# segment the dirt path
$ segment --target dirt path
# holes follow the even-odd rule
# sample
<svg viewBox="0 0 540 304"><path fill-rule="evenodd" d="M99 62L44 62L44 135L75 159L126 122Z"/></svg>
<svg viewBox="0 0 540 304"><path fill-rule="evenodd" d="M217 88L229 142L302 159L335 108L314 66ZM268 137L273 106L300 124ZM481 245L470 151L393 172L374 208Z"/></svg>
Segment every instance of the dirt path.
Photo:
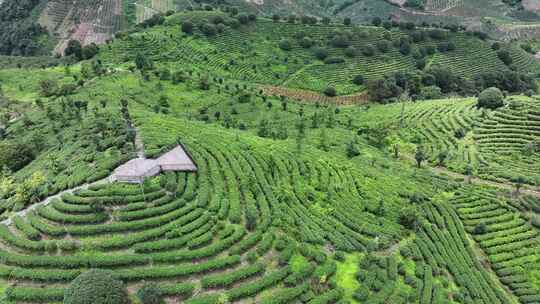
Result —
<svg viewBox="0 0 540 304"><path fill-rule="evenodd" d="M369 102L369 96L364 92L357 94L332 97L329 97L323 94L316 92L307 90L295 89L284 87L279 86L261 85L260 88L265 95L272 96L284 96L297 101L303 102L328 104L343 105L364 104Z"/></svg>
<svg viewBox="0 0 540 304"><path fill-rule="evenodd" d="M25 209L10 215L8 219L1 221L0 224L9 225L12 223L12 218L15 216L25 216L28 212L37 208L41 206L45 206L49 204L53 200L60 197L65 194L72 194L78 190L88 189L90 186L95 185L107 183L109 180L109 176L107 178L90 183L88 183L69 189L62 191L52 196L50 196L39 202L32 205Z"/></svg>
<svg viewBox="0 0 540 304"><path fill-rule="evenodd" d="M490 186L511 191L515 190L515 185L510 182L502 183L483 179L476 177L471 177L471 184L478 184L483 185ZM444 174L451 176L455 178L462 178L467 181L468 176L447 169L443 167L430 167L431 170L439 175ZM528 185L524 185L523 189L520 189L520 193L524 194L528 194L540 198L540 190L536 187Z"/></svg>
<svg viewBox="0 0 540 304"><path fill-rule="evenodd" d="M511 191L515 190L515 185L510 182L498 182L487 180L472 176L470 179L471 184L485 185ZM469 179L467 175L455 172L443 167L425 166L422 168L427 168L437 175L447 175L456 178L462 179L465 181ZM540 188L533 186L529 185L525 185L520 191L521 194L526 194L534 196L540 199ZM408 162L412 163L416 166L416 162L413 156L401 154L400 157Z"/></svg>
<svg viewBox="0 0 540 304"><path fill-rule="evenodd" d="M145 154L144 145L141 137L140 136L139 132L135 131L136 132L135 141L135 147L137 152L137 156L140 158L145 158Z"/></svg>
<svg viewBox="0 0 540 304"><path fill-rule="evenodd" d="M73 194L75 191L88 189L90 186L108 183L111 181L111 178L114 174L114 169L110 175L103 179L90 183L86 183L76 187L62 191L54 195L48 197L39 202L32 205L25 209L12 214L6 219L0 222L0 224L9 225L12 223L12 218L15 216L25 216L28 212L37 208L41 206L45 206L49 204L52 200L60 197L65 194ZM136 134L136 138L135 140L137 152L138 157L144 158L144 146L141 138L139 132L135 129Z"/></svg>

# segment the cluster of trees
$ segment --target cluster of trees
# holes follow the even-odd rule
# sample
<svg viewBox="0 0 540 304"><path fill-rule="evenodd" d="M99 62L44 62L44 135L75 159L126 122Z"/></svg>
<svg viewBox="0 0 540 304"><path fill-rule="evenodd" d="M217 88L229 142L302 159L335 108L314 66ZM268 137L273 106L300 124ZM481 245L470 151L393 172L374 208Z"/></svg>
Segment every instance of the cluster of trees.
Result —
<svg viewBox="0 0 540 304"><path fill-rule="evenodd" d="M473 79L469 79L456 75L450 69L440 66L434 66L425 71L405 72L403 71L388 75L380 79L369 81L367 85L372 100L383 102L390 102L397 101L405 92L409 94L411 99L432 99L441 98L444 94L455 93L465 96L473 96L478 94L487 88L494 87L510 93L520 93L537 91L538 87L533 77L522 73L511 71L507 71L487 72L476 75Z"/></svg>
<svg viewBox="0 0 540 304"><path fill-rule="evenodd" d="M165 18L163 14L159 13L157 14L155 14L150 18L138 24L139 27L146 28L153 27L158 25L162 25L165 21Z"/></svg>
<svg viewBox="0 0 540 304"><path fill-rule="evenodd" d="M0 5L0 54L5 55L18 55L27 56L44 54L44 51L37 42L37 38L48 33L42 26L27 20L31 12L34 7L39 4L40 0L5 0Z"/></svg>
<svg viewBox="0 0 540 304"><path fill-rule="evenodd" d="M257 15L253 14L247 14L241 13L239 14L231 12L231 16L226 16L216 15L211 17L207 20L203 22L195 23L189 20L186 20L181 23L181 30L185 33L191 35L197 27L204 35L208 36L213 36L219 33L224 32L227 26L233 28L238 28L242 25L248 25L253 22L257 21Z"/></svg>
<svg viewBox="0 0 540 304"><path fill-rule="evenodd" d="M0 151L3 151L0 154L0 169L7 169L11 171L17 171L22 168L28 164L34 159L35 155L33 147L29 144L20 142L12 141L2 141L0 144Z"/></svg>
<svg viewBox="0 0 540 304"><path fill-rule="evenodd" d="M375 43L357 47L353 45L353 41L365 40L369 33L361 31L335 31L331 33L326 37L327 41L318 41L311 37L306 32L299 32L294 35L295 42L304 49L311 49L316 58L323 61L327 64L345 63L345 58L337 56L333 56L329 57L328 47L343 49L345 57L352 58L360 55L368 57L374 56L378 52L383 54L390 52L395 47L402 55L407 56L412 55L415 61L418 69L423 69L426 65L426 57L433 55L437 52L448 52L456 50L456 46L453 41L448 40L449 36L448 31L436 28L428 30L415 30L415 25L412 23L399 23L408 31L408 35L397 38L393 38L389 32L385 33L381 39ZM293 49L293 42L289 39L283 39L279 42L279 46L282 50L289 51ZM436 45L415 46L415 45L429 40L438 41Z"/></svg>
<svg viewBox="0 0 540 304"><path fill-rule="evenodd" d="M94 43L89 44L83 47L80 41L71 39L68 43L67 47L64 51L64 56L74 56L78 60L85 60L93 58L99 51L99 47Z"/></svg>

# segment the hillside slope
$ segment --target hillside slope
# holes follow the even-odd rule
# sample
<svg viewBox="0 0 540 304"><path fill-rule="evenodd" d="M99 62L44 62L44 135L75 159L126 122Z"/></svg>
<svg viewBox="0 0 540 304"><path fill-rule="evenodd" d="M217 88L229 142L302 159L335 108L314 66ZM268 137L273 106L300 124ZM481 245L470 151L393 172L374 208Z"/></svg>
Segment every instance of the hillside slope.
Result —
<svg viewBox="0 0 540 304"><path fill-rule="evenodd" d="M6 299L12 303L29 302L54 303L62 300L65 288L89 266L115 270L114 276L125 283L133 300L144 282L156 282L168 300L189 303L218 303L225 298L232 302L253 301L263 303L333 303L339 301L410 303L533 303L539 296L534 280L514 267L526 257L531 276L538 271L534 251L517 249L519 245L535 248L536 229L519 216L540 203L533 197L509 198L496 203L486 200L476 209L469 200L506 192L463 183L448 177L433 175L430 170L414 168L389 156L391 134L374 139L372 131L359 133L368 118L393 112L377 107L368 110L356 106L339 108L287 102L285 107L278 98L265 98L250 90L251 98L246 102L231 82L212 81L208 90L197 89L189 81L178 83L120 69L107 75L94 75L68 98L87 105L88 111L68 103L62 112L62 98L42 98L44 109L34 106L26 111L26 118L9 123L4 143L13 141L20 135L64 121L78 134L77 124L54 116L84 118L84 137L79 139L47 133L47 147L58 151L50 161L35 160L12 177L22 181L29 173L40 190L61 189L66 181L72 186L95 179L91 174L119 148L129 156L130 146L128 134L117 133L126 114L132 119L141 135L148 157L167 151L179 138L193 156L199 168L197 173L166 174L146 182L142 187L117 184L100 184L61 197L19 216L13 216L9 225L0 225L1 276ZM0 77L4 81L12 75L20 75L22 87L8 87L6 98L36 95L35 79L27 78L34 70L6 70ZM489 223L485 236L472 231L483 218ZM514 239L497 233L502 228L517 232ZM65 82L54 68L41 72ZM40 124L27 131L23 126L29 121ZM9 205L2 201L6 216L12 216ZM85 153L80 160L68 147ZM491 218L501 214L501 228ZM495 271L484 265L492 261L497 267ZM36 171L47 178L37 180ZM489 261L477 250L485 250ZM70 74L81 75L74 68ZM441 115L449 110L440 107Z"/></svg>
<svg viewBox="0 0 540 304"><path fill-rule="evenodd" d="M142 32L132 32L117 39L104 50L100 56L104 64L114 65L132 61L138 56L143 56L153 63L181 69L186 64L198 71L209 71L220 76L248 82L322 92L329 86L334 86L340 96L365 90L365 85L352 83L358 74L364 78L365 82L400 72L419 73L438 67L447 69L456 76L470 81L483 74L493 72L501 73L512 70L523 73L538 73L540 66L533 56L514 44L501 44L501 50L492 49L491 42L480 39L470 33L424 28L403 29L368 26L345 26L337 24L318 24L312 25L282 21L276 22L262 18L238 26L236 19L222 12L195 11L188 13L180 13L168 18L165 23ZM194 24L193 34L182 32L181 26L186 20ZM498 55L503 49L512 58L505 64ZM203 27L210 28L206 33L202 31Z"/></svg>
<svg viewBox="0 0 540 304"><path fill-rule="evenodd" d="M540 98L536 84L540 64L519 45L491 41L477 33L402 23L363 26L316 22L309 18L272 20L227 9L213 11L208 8L153 18L143 26L120 32L91 59L0 57L0 303L70 303L69 297L84 300L116 292L115 302L91 304L162 303L209 304L535 304L540 303ZM122 184L108 178L116 167L136 157L156 158L182 143L198 167L196 172L171 171L145 178L142 184ZM481 99L500 108L479 108L477 97L464 97L486 90ZM113 284L93 286L100 278L103 269ZM86 285L77 283L89 273L95 276ZM166 7L170 2L155 1L154 5Z"/></svg>
<svg viewBox="0 0 540 304"><path fill-rule="evenodd" d="M254 10L268 14L277 13L288 14L292 12L301 15L305 14L322 17L326 16L344 18L350 18L355 22L370 22L374 15L384 19L389 18L420 23L425 22L431 24L437 24L441 22L447 24L461 24L472 30L483 30L489 32L493 37L507 40L516 39L531 39L539 37L538 25L540 18L538 14L538 4L533 0L523 1L523 3L511 6L500 0L425 0L423 9L416 9L405 6L405 1L379 0L355 1L308 1L298 0L294 1L272 0L259 1L261 2L246 1ZM524 29L518 25L524 22L528 23L529 29Z"/></svg>
<svg viewBox="0 0 540 304"><path fill-rule="evenodd" d="M111 38L113 34L125 27L124 8L124 1L120 0L73 1L55 0L50 0L39 16L38 22L43 26L59 40L54 52L62 54L69 40L74 39L78 40L84 45L92 43L103 44L106 40Z"/></svg>

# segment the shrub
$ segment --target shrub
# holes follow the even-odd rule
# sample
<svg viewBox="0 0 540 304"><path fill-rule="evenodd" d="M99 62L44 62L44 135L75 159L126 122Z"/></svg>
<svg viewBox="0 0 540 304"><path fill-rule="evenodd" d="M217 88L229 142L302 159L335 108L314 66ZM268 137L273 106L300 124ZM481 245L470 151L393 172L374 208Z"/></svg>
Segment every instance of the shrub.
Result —
<svg viewBox="0 0 540 304"><path fill-rule="evenodd" d="M513 62L513 60L509 52L505 50L499 50L497 53L498 58L505 64L507 65L511 65Z"/></svg>
<svg viewBox="0 0 540 304"><path fill-rule="evenodd" d="M390 42L389 42L386 40L381 40L377 42L376 45L377 48L380 52L385 53L389 51L391 46Z"/></svg>
<svg viewBox="0 0 540 304"><path fill-rule="evenodd" d="M200 28L201 32L207 36L212 36L216 35L217 31L217 29L215 25L210 23L204 23Z"/></svg>
<svg viewBox="0 0 540 304"><path fill-rule="evenodd" d="M300 46L302 46L304 48L309 48L313 46L313 41L312 39L308 37L303 37L299 42Z"/></svg>
<svg viewBox="0 0 540 304"><path fill-rule="evenodd" d="M325 65L326 64L335 64L344 63L345 61L345 59L340 57L329 57L324 60Z"/></svg>
<svg viewBox="0 0 540 304"><path fill-rule="evenodd" d="M244 24L244 25L249 23L249 19L248 15L247 15L243 13L237 16L237 20L242 24Z"/></svg>
<svg viewBox="0 0 540 304"><path fill-rule="evenodd" d="M336 47L337 48L344 48L348 47L351 43L349 38L347 35L343 34L338 34L334 36L333 36L330 42L332 46Z"/></svg>
<svg viewBox="0 0 540 304"><path fill-rule="evenodd" d="M16 171L27 165L29 163L34 159L32 148L28 145L20 143L12 143L7 141L0 143L0 151L3 151L0 154L0 167L2 168L6 167L13 171Z"/></svg>
<svg viewBox="0 0 540 304"><path fill-rule="evenodd" d="M413 229L416 227L418 219L418 215L417 211L413 208L409 207L410 208L405 208L400 211L399 218L399 223L408 229Z"/></svg>
<svg viewBox="0 0 540 304"><path fill-rule="evenodd" d="M326 49L319 47L315 49L314 52L315 57L320 60L323 60L328 57L328 51Z"/></svg>
<svg viewBox="0 0 540 304"><path fill-rule="evenodd" d="M324 94L327 96L331 97L335 97L337 94L337 92L335 88L330 86L328 87L324 90Z"/></svg>
<svg viewBox="0 0 540 304"><path fill-rule="evenodd" d="M73 55L77 60L79 60L83 59L82 47L81 43L77 40L71 39L73 40L69 40L68 44L65 50L64 51L64 55L67 56Z"/></svg>
<svg viewBox="0 0 540 304"><path fill-rule="evenodd" d="M123 283L113 278L113 272L110 271L94 269L95 270L90 270L78 276L65 291L64 300L64 304L128 304L129 302L127 291Z"/></svg>
<svg viewBox="0 0 540 304"><path fill-rule="evenodd" d="M357 55L357 51L355 47L351 46L349 46L344 52L347 57L355 57Z"/></svg>
<svg viewBox="0 0 540 304"><path fill-rule="evenodd" d="M282 50L286 51L290 51L292 49L292 45L290 41L286 39L284 39L279 42L279 46Z"/></svg>
<svg viewBox="0 0 540 304"><path fill-rule="evenodd" d="M478 223L480 224L476 225L473 231L473 233L477 235L486 233L487 229L487 225L484 223Z"/></svg>
<svg viewBox="0 0 540 304"><path fill-rule="evenodd" d="M480 108L495 109L503 106L504 104L504 97L502 93L499 89L494 87L491 87L481 92L478 98L477 107Z"/></svg>
<svg viewBox="0 0 540 304"><path fill-rule="evenodd" d="M361 75L359 74L354 77L352 82L357 85L363 85L364 83L364 79L363 75Z"/></svg>
<svg viewBox="0 0 540 304"><path fill-rule="evenodd" d="M402 43L400 47L400 50L399 50L401 54L405 56L410 54L411 50L411 47L409 43Z"/></svg>
<svg viewBox="0 0 540 304"><path fill-rule="evenodd" d="M336 253L335 251L334 258L335 260L343 262L344 260L345 262L346 257L344 252L342 251L337 251Z"/></svg>
<svg viewBox="0 0 540 304"><path fill-rule="evenodd" d="M99 47L94 43L90 43L92 44L87 45L82 48L82 55L83 59L90 59L94 57L99 51Z"/></svg>
<svg viewBox="0 0 540 304"><path fill-rule="evenodd" d="M162 294L162 292L158 285L154 283L148 283L144 285L137 291L137 296L140 300L142 304L159 304L163 303Z"/></svg>
<svg viewBox="0 0 540 304"><path fill-rule="evenodd" d="M375 54L375 50L371 45L367 45L363 47L361 51L364 56L370 57L374 55Z"/></svg>
<svg viewBox="0 0 540 304"><path fill-rule="evenodd" d="M439 99L443 96L440 88L436 86L426 86L428 87L423 87L421 93L423 99Z"/></svg>

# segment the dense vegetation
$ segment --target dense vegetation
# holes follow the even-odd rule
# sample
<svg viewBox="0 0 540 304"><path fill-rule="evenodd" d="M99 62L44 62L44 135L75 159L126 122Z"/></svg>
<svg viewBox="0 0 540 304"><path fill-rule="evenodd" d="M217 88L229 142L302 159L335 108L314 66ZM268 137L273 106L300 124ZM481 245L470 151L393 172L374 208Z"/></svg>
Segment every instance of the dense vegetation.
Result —
<svg viewBox="0 0 540 304"><path fill-rule="evenodd" d="M44 54L42 47L39 41L41 36L47 35L47 31L40 25L28 19L33 9L39 4L39 0L7 0L0 3L0 55L13 55L32 56L40 54Z"/></svg>
<svg viewBox="0 0 540 304"><path fill-rule="evenodd" d="M538 303L540 299L538 243L540 199L535 189L540 185L540 97L536 96L539 64L519 46L491 41L479 33L467 33L458 28L435 28L376 20L370 26L277 15L271 19L232 10L209 10L155 16L99 48L90 45L87 49L71 41L65 53L69 58L23 64L7 56L0 72L0 291L6 303L148 303L179 302L192 304L243 303ZM111 183L108 178L114 168L140 153L154 159L181 142L198 166L197 172L165 172L140 184Z"/></svg>
<svg viewBox="0 0 540 304"><path fill-rule="evenodd" d="M365 87L371 85L371 98L386 100L399 97L405 90L415 98L427 98L421 91L439 87L443 94L455 93L473 95L492 85L510 92L524 92L537 87L530 72L538 70L538 65L523 48L497 43L497 50L480 34L460 31L452 27L448 29L416 27L413 23L382 22L379 26L343 26L308 20L286 19L277 16L273 21L246 15L231 16L225 13L212 11L198 11L187 14L178 14L144 32L131 32L122 34L99 55L105 65L127 63L126 68L138 56L152 62L182 69L179 60L190 65L182 72L199 71L209 71L216 76L269 85L277 85L323 92L331 85L339 96L363 91ZM168 49L165 54L157 49Z"/></svg>

